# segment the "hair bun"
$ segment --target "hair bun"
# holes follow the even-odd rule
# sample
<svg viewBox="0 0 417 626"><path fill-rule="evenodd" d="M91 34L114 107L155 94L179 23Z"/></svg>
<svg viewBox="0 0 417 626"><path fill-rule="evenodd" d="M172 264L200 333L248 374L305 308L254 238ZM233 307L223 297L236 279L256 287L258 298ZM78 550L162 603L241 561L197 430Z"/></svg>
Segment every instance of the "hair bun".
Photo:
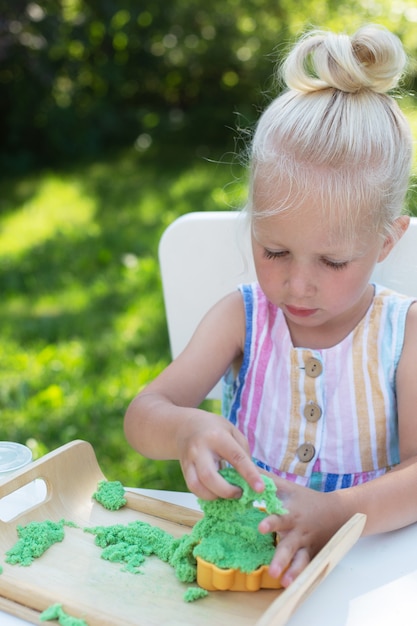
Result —
<svg viewBox="0 0 417 626"><path fill-rule="evenodd" d="M312 31L302 38L289 55L283 66L283 77L289 88L305 93L330 88L334 88L344 92L353 93L366 89L381 93L385 93L396 87L407 63L407 57L399 38L382 27L371 25L360 29L351 38L347 35L320 31Z"/></svg>

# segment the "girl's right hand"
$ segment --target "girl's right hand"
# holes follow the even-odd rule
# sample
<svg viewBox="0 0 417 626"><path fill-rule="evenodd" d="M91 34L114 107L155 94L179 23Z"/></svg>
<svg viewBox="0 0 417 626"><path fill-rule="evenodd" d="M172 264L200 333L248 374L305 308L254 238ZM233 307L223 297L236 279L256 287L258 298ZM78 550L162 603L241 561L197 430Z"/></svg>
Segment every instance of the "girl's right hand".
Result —
<svg viewBox="0 0 417 626"><path fill-rule="evenodd" d="M192 414L179 430L177 441L179 459L186 483L191 492L203 499L208 500L219 498L233 498L241 496L241 490L227 482L218 472L223 461L230 463L256 492L263 492L264 484L259 470L251 459L247 441L240 431L223 417L218 415L199 410L197 414Z"/></svg>

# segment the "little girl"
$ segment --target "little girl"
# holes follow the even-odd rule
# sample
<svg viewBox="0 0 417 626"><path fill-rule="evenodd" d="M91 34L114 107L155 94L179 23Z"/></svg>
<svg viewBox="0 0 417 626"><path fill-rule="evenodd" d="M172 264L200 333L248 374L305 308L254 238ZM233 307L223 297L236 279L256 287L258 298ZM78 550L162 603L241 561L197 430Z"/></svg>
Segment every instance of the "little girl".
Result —
<svg viewBox="0 0 417 626"><path fill-rule="evenodd" d="M141 454L160 459L179 459L189 489L204 499L237 497L237 489L224 481L217 471L222 459L233 465L255 490L262 492L261 470L271 473L289 514L267 517L259 527L261 533L276 531L281 537L269 572L278 577L286 587L346 520L358 511L367 514L366 533L385 532L417 521L417 387L415 373L417 346L417 306L413 300L369 282L375 265L384 259L408 227L409 218L401 214L411 167L412 139L406 120L388 92L396 87L407 60L399 40L383 28L368 25L351 37L315 31L299 40L283 65L283 77L288 87L262 114L253 137L248 210L257 283L243 286L223 299L206 315L183 353L133 400L124 419L127 439ZM224 375L228 408L224 418L197 408L216 382Z"/></svg>

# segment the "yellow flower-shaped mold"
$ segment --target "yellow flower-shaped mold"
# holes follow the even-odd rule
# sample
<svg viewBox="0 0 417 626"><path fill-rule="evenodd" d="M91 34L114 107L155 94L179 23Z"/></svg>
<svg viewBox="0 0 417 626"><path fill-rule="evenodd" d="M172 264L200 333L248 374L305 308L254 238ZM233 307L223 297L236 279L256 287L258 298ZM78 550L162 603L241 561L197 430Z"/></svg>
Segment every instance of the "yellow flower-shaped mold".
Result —
<svg viewBox="0 0 417 626"><path fill-rule="evenodd" d="M274 578L269 575L269 567L264 565L250 573L245 573L238 569L222 569L198 557L197 558L197 584L208 591L257 591L261 589L278 589L282 588L280 578Z"/></svg>

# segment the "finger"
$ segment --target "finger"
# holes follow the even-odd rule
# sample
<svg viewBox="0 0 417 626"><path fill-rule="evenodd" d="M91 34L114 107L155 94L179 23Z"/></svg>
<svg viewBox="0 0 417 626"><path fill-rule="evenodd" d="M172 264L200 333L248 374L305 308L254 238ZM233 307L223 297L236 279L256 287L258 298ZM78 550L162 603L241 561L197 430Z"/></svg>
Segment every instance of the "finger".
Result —
<svg viewBox="0 0 417 626"><path fill-rule="evenodd" d="M267 534L272 532L276 532L281 533L285 530L288 525L287 523L287 519L283 519L283 516L275 515L269 515L262 519L258 526L258 529L261 534Z"/></svg>
<svg viewBox="0 0 417 626"><path fill-rule="evenodd" d="M188 489L198 497L204 500L211 500L215 499L219 496L206 486L200 479L197 471L194 465L190 464L183 468L183 473Z"/></svg>
<svg viewBox="0 0 417 626"><path fill-rule="evenodd" d="M269 517L265 517L260 523L259 522L258 529L261 534L267 534L273 532L278 532L278 530L275 525Z"/></svg>
<svg viewBox="0 0 417 626"><path fill-rule="evenodd" d="M250 457L250 449L249 444L247 439L237 428L233 427L232 435L233 437L239 445L246 453L246 455Z"/></svg>
<svg viewBox="0 0 417 626"><path fill-rule="evenodd" d="M298 551L295 555L289 567L283 574L281 578L281 583L285 588L289 586L294 580L305 568L309 564L310 558L307 550L303 548Z"/></svg>
<svg viewBox="0 0 417 626"><path fill-rule="evenodd" d="M237 486L231 484L219 474L217 465L210 454L201 454L193 466L193 470L188 473L187 478L187 483L194 493L205 494L200 496L205 499L222 498L226 499L233 498L239 498L242 493L241 489Z"/></svg>
<svg viewBox="0 0 417 626"><path fill-rule="evenodd" d="M279 578L287 568L289 568L295 555L299 551L298 545L294 543L289 535L281 535L281 536L273 557L269 566L269 572L272 577Z"/></svg>
<svg viewBox="0 0 417 626"><path fill-rule="evenodd" d="M265 486L260 470L252 460L247 449L247 442L243 435L237 430L233 433L233 437L226 442L227 445L220 451L224 459L233 466L236 470L245 480L254 491L260 493L264 490Z"/></svg>

